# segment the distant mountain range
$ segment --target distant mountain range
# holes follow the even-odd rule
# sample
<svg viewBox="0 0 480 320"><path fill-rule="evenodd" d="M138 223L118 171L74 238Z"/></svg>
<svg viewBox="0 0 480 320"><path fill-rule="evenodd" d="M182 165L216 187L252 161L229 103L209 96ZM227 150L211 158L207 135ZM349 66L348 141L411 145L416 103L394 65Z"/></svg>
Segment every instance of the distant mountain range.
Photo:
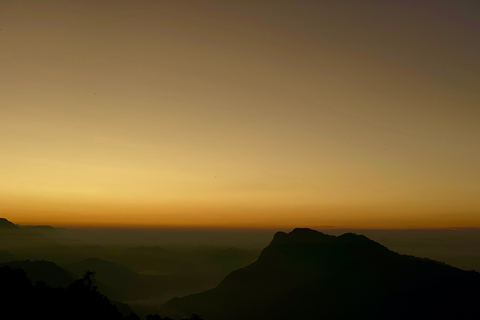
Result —
<svg viewBox="0 0 480 320"><path fill-rule="evenodd" d="M77 263L65 266L65 268L80 277L84 274L86 270L94 271L98 282L97 284L100 291L105 294L110 298L114 299L123 300L134 299L138 291L138 287L144 289L142 280L143 280L142 276L132 271L121 265L108 261L96 258L90 258Z"/></svg>
<svg viewBox="0 0 480 320"><path fill-rule="evenodd" d="M57 230L53 227L48 225L26 225L24 226L15 224L5 218L0 218L0 231L3 230L25 230L43 232L51 232Z"/></svg>
<svg viewBox="0 0 480 320"><path fill-rule="evenodd" d="M308 229L296 229L289 233L278 232L256 261L247 266L232 272L215 288L200 293L173 299L162 306L162 315L177 319L199 313L205 320L332 319L480 319L480 274L473 271L464 271L436 261L396 253L362 235L347 233L337 237ZM48 253L53 257L97 255L107 250L101 247L63 246L50 240L61 231L47 226L32 227L16 225L6 219L0 218L0 242L9 250L13 247L14 251L0 250L0 269L4 271L5 279L9 279L9 270L23 269L32 283L29 290L42 287L43 281L50 288L65 288L88 270L96 272L98 289L112 299L133 302L144 299L154 299L160 301L157 305L173 296L178 296L211 288L200 281L209 275L211 269L216 277L219 270L231 270L245 264L251 258L247 253L235 248L216 250L197 249L186 255L156 247L135 247L116 249L105 254L109 260L114 257L115 262L97 258L79 259L74 263L61 263L62 267L47 261L17 261L37 252L36 245L41 242L46 250L38 254L49 261ZM173 270L179 267L183 272L192 269L206 273L151 275L136 273L131 267L135 266L145 270ZM55 294L60 292L45 289L48 294Z"/></svg>
<svg viewBox="0 0 480 320"><path fill-rule="evenodd" d="M398 254L364 236L349 233L336 237L308 229L296 229L289 233L277 232L269 246L264 249L257 261L228 275L218 286L211 290L181 298L174 298L162 307L162 314L177 318L194 313L199 314L206 320L323 319L480 319L480 274L473 271L464 271L436 261Z"/></svg>
<svg viewBox="0 0 480 320"><path fill-rule="evenodd" d="M94 271L99 291L106 295L112 299L122 301L131 301L150 299L156 299L162 302L169 300L172 296L179 295L184 295L193 292L198 292L210 287L203 284L202 279L202 275L185 274L161 275L148 275L137 273L120 264L114 262L96 258L90 258L77 263L62 265L66 269L80 278L87 270ZM207 278L210 275L206 274L203 277Z"/></svg>

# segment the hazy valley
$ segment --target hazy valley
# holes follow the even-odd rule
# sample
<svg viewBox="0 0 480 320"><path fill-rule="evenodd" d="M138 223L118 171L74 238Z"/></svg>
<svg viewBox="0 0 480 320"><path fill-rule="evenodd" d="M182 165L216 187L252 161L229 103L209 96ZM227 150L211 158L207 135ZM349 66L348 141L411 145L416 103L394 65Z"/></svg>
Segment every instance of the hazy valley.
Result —
<svg viewBox="0 0 480 320"><path fill-rule="evenodd" d="M398 255L372 240L376 241L399 253L433 259L467 270L480 270L476 248L480 243L480 230L354 230L356 234L334 229L325 232L342 236L336 237L308 229L295 229L292 234L267 230L75 230L43 226L18 226L3 218L0 224L0 266L7 266L13 269L23 269L34 286L43 282L51 288L66 288L73 282L83 277L87 270L95 273L95 287L112 301L119 302L126 313L134 312L142 318L150 314L181 318L199 313L206 320L229 319L307 319L310 314L323 310L326 319L342 318L356 314L362 318L380 318L399 308L399 303L411 305L412 301L404 301L408 291L439 286L450 292L461 290L469 297L475 291L461 283L456 286L452 283L464 278L473 283L479 281L477 272L463 273L455 268L428 260ZM400 286L405 281L411 281L412 288ZM431 275L427 284L422 282L426 275ZM402 311L397 318L406 317L408 313ZM372 239L355 235L360 233L368 235ZM410 263L414 263L412 267L401 267ZM366 310L378 312L361 314ZM397 270L410 270L404 274Z"/></svg>

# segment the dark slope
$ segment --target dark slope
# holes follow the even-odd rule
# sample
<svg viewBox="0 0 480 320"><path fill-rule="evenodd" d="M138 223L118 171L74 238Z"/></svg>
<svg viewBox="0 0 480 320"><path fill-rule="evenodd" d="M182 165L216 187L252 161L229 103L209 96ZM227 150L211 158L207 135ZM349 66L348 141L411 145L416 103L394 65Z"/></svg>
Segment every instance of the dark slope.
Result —
<svg viewBox="0 0 480 320"><path fill-rule="evenodd" d="M8 220L4 218L0 218L0 230L13 230L18 229L20 228Z"/></svg>
<svg viewBox="0 0 480 320"><path fill-rule="evenodd" d="M0 218L0 230L20 230L25 231L25 230L41 232L53 232L56 230L54 227L46 225L31 225L25 226L17 225L13 223L5 218Z"/></svg>
<svg viewBox="0 0 480 320"><path fill-rule="evenodd" d="M331 236L308 229L296 229L288 234L281 232L277 233L269 246L265 248L257 261L246 267L233 272L214 289L198 294L172 299L163 308L164 314L179 317L193 313L201 314L206 320L237 319L357 319L418 319L422 318L453 319L480 319L480 274L461 270L435 261L397 254L363 236L349 233L338 237Z"/></svg>
<svg viewBox="0 0 480 320"><path fill-rule="evenodd" d="M141 282L141 276L121 265L116 263L96 258L92 258L73 264L64 266L79 277L87 271L93 271L97 280L97 284L100 291L115 300L125 300L129 298L133 288Z"/></svg>
<svg viewBox="0 0 480 320"><path fill-rule="evenodd" d="M14 261L1 264L0 263L0 267L7 266L13 269L23 269L26 273L27 277L35 284L39 282L44 282L50 287L55 288L66 287L73 282L77 278L71 273L52 262L46 261L40 260L42 261Z"/></svg>
<svg viewBox="0 0 480 320"><path fill-rule="evenodd" d="M91 258L80 262L64 266L79 277L87 271L93 271L97 280L98 290L112 299L122 301L132 301L146 299L153 297L163 297L169 290L173 290L177 284L178 280L174 277L164 276L155 276L139 274L117 263L96 258Z"/></svg>
<svg viewBox="0 0 480 320"><path fill-rule="evenodd" d="M106 320L139 319L134 317L125 317L109 299L98 292L95 287L91 277L86 277L76 280L65 288L51 288L44 282L40 282L34 285L23 269L13 269L8 266L0 266L0 283L2 284L0 292L0 318L5 319L38 319L61 320L65 319L78 320ZM127 306L122 305L121 308L129 310Z"/></svg>
<svg viewBox="0 0 480 320"><path fill-rule="evenodd" d="M54 237L57 231L53 227L43 226L23 226L17 225L4 218L0 218L0 250L5 250L16 253L20 250L37 248L55 245L57 245L56 239Z"/></svg>

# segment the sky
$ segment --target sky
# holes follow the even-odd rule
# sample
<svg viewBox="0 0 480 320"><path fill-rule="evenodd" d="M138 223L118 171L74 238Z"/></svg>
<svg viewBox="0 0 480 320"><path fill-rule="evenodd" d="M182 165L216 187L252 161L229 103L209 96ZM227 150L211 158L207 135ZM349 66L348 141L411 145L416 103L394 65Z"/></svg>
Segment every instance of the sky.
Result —
<svg viewBox="0 0 480 320"><path fill-rule="evenodd" d="M54 1L0 0L0 215L20 224L47 224L59 226L264 228L309 227L406 228L416 227L480 227L480 2L476 0L252 1L190 1L116 0Z"/></svg>

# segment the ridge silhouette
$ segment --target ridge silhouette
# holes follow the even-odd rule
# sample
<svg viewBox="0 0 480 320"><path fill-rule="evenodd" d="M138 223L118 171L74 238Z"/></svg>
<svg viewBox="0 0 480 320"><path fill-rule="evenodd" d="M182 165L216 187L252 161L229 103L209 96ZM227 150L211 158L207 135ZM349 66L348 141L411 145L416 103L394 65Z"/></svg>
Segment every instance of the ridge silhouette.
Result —
<svg viewBox="0 0 480 320"><path fill-rule="evenodd" d="M43 260L35 261L31 261L27 260L25 261L16 261L8 262L0 264L0 267L7 266L13 269L23 269L25 272L27 277L31 280L34 285L40 282L46 283L49 287L56 288L67 287L71 283L77 279L77 277L68 271L52 262Z"/></svg>
<svg viewBox="0 0 480 320"><path fill-rule="evenodd" d="M6 229L10 230L19 229L19 227L13 223L8 220L4 218L0 218L0 230L2 229Z"/></svg>
<svg viewBox="0 0 480 320"><path fill-rule="evenodd" d="M163 314L176 318L194 313L201 314L206 320L237 319L355 319L480 319L480 292L480 274L472 271L464 271L436 261L398 254L362 235L349 233L336 237L309 229L294 229L291 233L277 232L269 245L264 249L256 262L230 273L217 287L204 292L170 300L162 309Z"/></svg>
<svg viewBox="0 0 480 320"><path fill-rule="evenodd" d="M66 287L53 288L43 281L38 281L34 285L24 269L7 266L0 266L0 281L1 285L0 296L0 319L38 319L61 320L67 319L74 320L141 320L126 304L112 301L98 291L95 278L95 272L86 271L80 279L75 280ZM147 315L146 320L172 320L158 315ZM192 315L188 320L203 320L197 315ZM42 262L50 267L51 262Z"/></svg>
<svg viewBox="0 0 480 320"><path fill-rule="evenodd" d="M34 319L38 318L47 319L71 319L75 320L92 319L96 320L105 319L119 320L124 319L137 319L134 315L125 317L117 309L108 299L97 291L94 285L94 280L93 273L85 273L84 277L73 282L65 288L51 288L44 282L38 282L34 286L23 269L13 269L8 266L4 266L0 268L0 283L2 283L2 290L0 290L0 304L2 312L2 316L8 319Z"/></svg>

